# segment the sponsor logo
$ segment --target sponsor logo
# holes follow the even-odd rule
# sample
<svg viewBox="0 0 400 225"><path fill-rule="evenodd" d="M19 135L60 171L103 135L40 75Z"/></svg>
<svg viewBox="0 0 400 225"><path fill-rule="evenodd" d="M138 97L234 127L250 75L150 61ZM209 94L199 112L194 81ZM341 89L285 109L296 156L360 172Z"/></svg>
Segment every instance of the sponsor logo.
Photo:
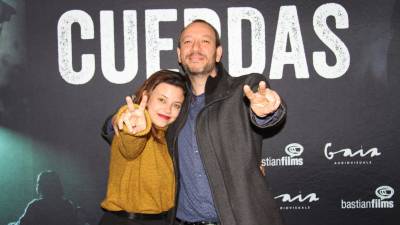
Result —
<svg viewBox="0 0 400 225"><path fill-rule="evenodd" d="M352 201L346 201L342 199L341 200L341 209L365 209L376 208L374 209L383 208L394 208L394 201L390 200L391 198L394 194L394 190L392 187L385 185L378 187L375 191L376 198L369 200L362 200L360 199Z"/></svg>
<svg viewBox="0 0 400 225"><path fill-rule="evenodd" d="M363 149L361 145L360 149L355 150L348 148L339 149L335 149L332 147L332 143L326 143L325 147L324 148L324 154L327 159L333 162L333 164L338 165L367 165L372 164L372 159L376 157L381 156L381 151L380 153L377 147L375 147L367 149Z"/></svg>
<svg viewBox="0 0 400 225"><path fill-rule="evenodd" d="M280 158L276 158L268 157L261 160L261 165L264 166L274 167L275 166L302 166L303 164L303 158L300 157L304 150L304 148L301 144L297 143L291 143L285 147L285 152L288 156L283 156Z"/></svg>
<svg viewBox="0 0 400 225"><path fill-rule="evenodd" d="M285 193L279 195L273 198L280 200L281 202L280 210L307 210L311 209L312 204L319 201L319 198L316 193L311 193L306 195L299 193L298 195L292 196L291 194Z"/></svg>
<svg viewBox="0 0 400 225"><path fill-rule="evenodd" d="M392 187L388 186L381 186L379 187L375 190L375 192L376 196L380 198L381 200L390 199L394 194L394 189Z"/></svg>

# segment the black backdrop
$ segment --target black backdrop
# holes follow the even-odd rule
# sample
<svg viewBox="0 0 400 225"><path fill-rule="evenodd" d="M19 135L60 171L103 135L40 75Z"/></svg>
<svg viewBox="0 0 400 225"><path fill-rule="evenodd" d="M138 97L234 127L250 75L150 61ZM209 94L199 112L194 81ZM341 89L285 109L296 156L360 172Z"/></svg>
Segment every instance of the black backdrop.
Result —
<svg viewBox="0 0 400 225"><path fill-rule="evenodd" d="M1 24L0 43L1 49L0 76L0 224L6 224L17 220L30 200L36 197L35 186L37 174L46 169L57 170L62 180L66 197L80 207L85 221L95 225L101 214L99 204L104 196L108 171L108 146L100 136L100 128L105 118L123 103L124 96L131 93L153 71L159 68L179 69L175 52L177 35L186 21L199 13L200 17L218 23L224 50L223 63L232 74L237 75L246 71L260 72L269 78L271 85L288 104L288 114L284 126L265 140L262 162L266 165L268 180L287 224L338 225L382 225L397 224L399 219L399 194L400 187L399 168L399 111L400 9L400 2L393 0L378 1L366 0L338 1L259 1L255 0L215 1L126 1L64 0L4 1L17 11ZM82 60L82 54L91 54L92 60ZM111 48L101 49L102 42L110 44ZM114 35L106 34L114 26ZM325 52L326 60L316 52Z"/></svg>

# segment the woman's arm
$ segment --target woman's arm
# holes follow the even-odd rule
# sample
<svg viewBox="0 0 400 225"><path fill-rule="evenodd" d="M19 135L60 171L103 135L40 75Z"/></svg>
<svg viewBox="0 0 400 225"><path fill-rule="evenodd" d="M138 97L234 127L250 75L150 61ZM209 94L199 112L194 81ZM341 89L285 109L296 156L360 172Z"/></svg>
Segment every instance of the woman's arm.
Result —
<svg viewBox="0 0 400 225"><path fill-rule="evenodd" d="M137 122L145 125L144 128L134 133L129 130L125 123L123 125L123 129L119 133L119 135L115 135L112 144L112 148L116 146L120 152L126 159L131 160L135 159L141 154L145 147L149 138L150 138L151 122L150 117L147 111L143 109L143 110L139 112L135 111L133 116L132 114L132 110L128 109L128 106L123 106L118 112L116 116L116 121L118 121L123 117L128 117ZM134 105L134 110L141 110L139 105Z"/></svg>

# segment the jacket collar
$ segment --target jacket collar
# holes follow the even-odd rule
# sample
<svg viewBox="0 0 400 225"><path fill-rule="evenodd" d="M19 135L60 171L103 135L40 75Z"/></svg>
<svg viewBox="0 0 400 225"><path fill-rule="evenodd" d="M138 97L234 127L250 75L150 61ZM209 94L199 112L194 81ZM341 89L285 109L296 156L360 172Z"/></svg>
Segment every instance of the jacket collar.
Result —
<svg viewBox="0 0 400 225"><path fill-rule="evenodd" d="M209 103L222 98L226 96L230 93L231 79L232 78L225 70L222 63L217 63L217 76L213 78L213 77L209 76L206 82L205 93L205 105L209 104ZM191 99L193 95L191 91L191 84L189 79L187 77L187 93L185 99L184 104L176 121L170 125L167 131L167 139L170 145L169 148L171 152L176 146L176 138L183 126L187 118ZM174 157L178 157L175 154Z"/></svg>
<svg viewBox="0 0 400 225"><path fill-rule="evenodd" d="M205 103L207 104L213 101L221 98L229 94L230 90L230 86L231 82L230 83L231 76L227 73L222 64L223 63L218 63L216 64L217 70L217 74L215 77L209 76L206 82L205 91Z"/></svg>

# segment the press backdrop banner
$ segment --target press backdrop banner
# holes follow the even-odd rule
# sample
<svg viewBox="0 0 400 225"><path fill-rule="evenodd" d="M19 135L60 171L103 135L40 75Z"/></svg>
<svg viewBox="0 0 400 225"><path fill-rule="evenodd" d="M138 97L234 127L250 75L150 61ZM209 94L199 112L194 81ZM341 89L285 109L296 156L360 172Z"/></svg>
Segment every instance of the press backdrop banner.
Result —
<svg viewBox="0 0 400 225"><path fill-rule="evenodd" d="M31 200L38 197L35 189L38 173L51 169L59 175L65 196L78 211L80 224L97 224L102 212L99 205L104 197L108 173L109 147L99 134L106 117L114 112L124 101L124 96L129 95L152 73L162 68L180 70L176 57L177 38L184 25L197 18L209 21L218 30L224 51L222 62L233 76L254 72L262 73L288 105L287 119L278 129L270 130L264 142L261 164L266 167L266 180L270 185L287 225L395 225L400 219L399 200L400 186L400 118L400 2L395 0L376 1L368 0L324 1L320 0L276 1L247 0L225 1L187 1L67 0L38 0L34 1L14 0L0 0L0 221L0 225L17 221Z"/></svg>

